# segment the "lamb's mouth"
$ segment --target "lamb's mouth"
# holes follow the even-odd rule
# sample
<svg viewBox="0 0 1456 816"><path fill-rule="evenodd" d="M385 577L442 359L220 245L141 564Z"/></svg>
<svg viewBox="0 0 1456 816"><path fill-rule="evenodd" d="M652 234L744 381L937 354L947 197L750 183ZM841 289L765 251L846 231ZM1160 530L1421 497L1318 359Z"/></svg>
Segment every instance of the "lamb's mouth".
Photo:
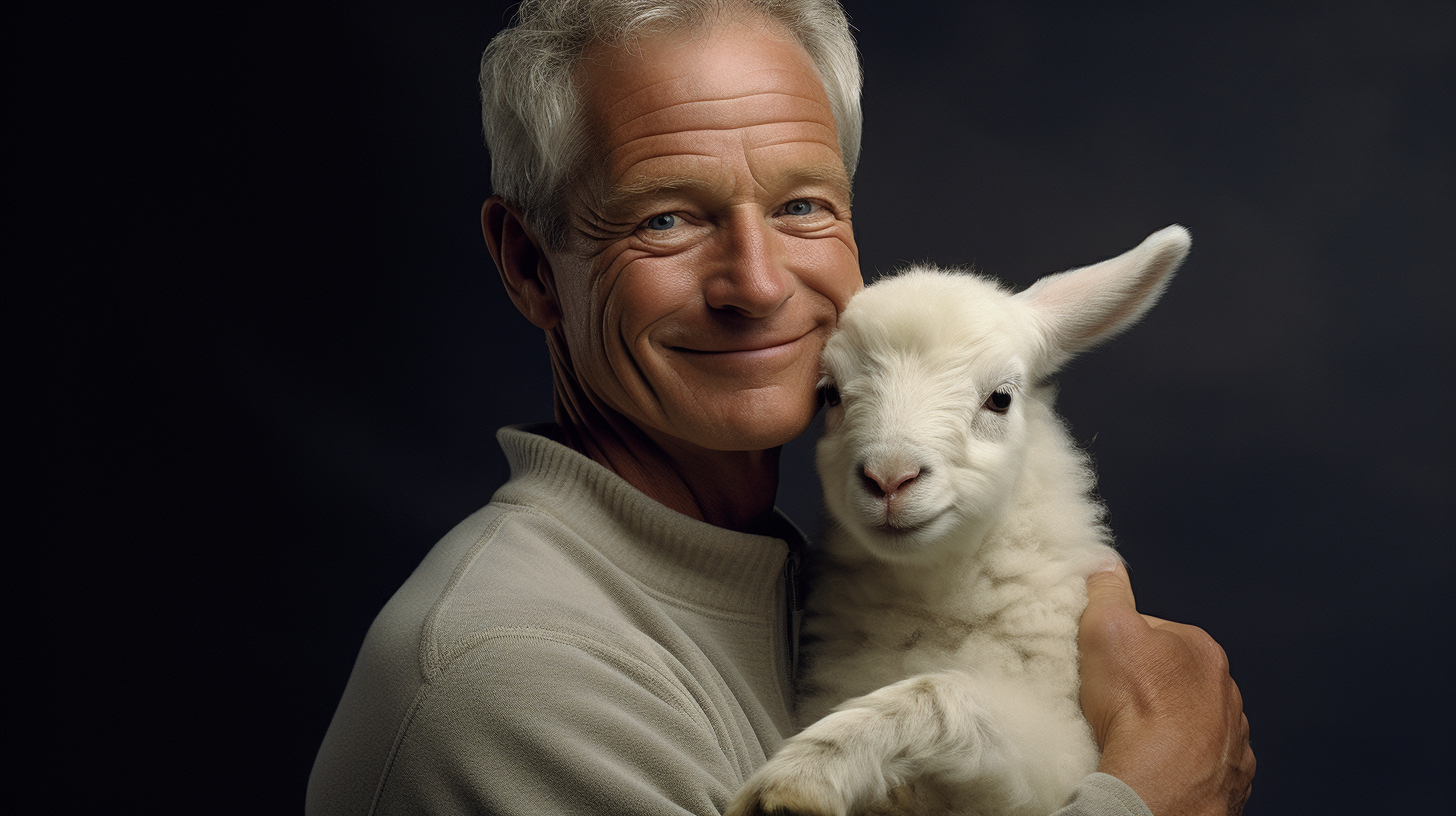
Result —
<svg viewBox="0 0 1456 816"><path fill-rule="evenodd" d="M930 516L914 521L892 518L870 525L875 530L882 535L892 538L909 538L917 536L942 517L948 510L943 509Z"/></svg>

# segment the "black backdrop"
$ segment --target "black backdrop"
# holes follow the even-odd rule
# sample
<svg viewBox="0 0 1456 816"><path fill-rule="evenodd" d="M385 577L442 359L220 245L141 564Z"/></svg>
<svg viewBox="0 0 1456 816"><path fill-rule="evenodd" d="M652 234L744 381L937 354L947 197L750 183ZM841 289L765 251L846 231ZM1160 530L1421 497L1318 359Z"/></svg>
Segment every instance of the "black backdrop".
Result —
<svg viewBox="0 0 1456 816"><path fill-rule="evenodd" d="M505 300L478 233L478 205L490 192L472 79L480 50L505 19L506 3L366 2L266 10L226 6L77 13L18 28L30 48L12 86L25 111L11 126L26 142L11 158L25 212L11 222L18 272L12 291L12 531L12 675L19 675L20 811L82 814L137 806L206 814L297 811L311 762L371 618L436 539L488 498L505 473L493 430L550 415L544 344ZM974 265L1017 283L1112 255L1172 221L1192 228L1195 252L1161 304L1130 334L1075 363L1063 377L1062 410L1091 452L1145 611L1203 625L1226 647L1246 698L1261 768L1248 814L1418 812L1436 806L1451 759L1450 627L1452 432L1453 51L1456 6L1449 2L1103 5L849 2L867 72L865 140L854 215L867 278L912 259ZM817 511L805 444L791 448L782 504L811 529Z"/></svg>

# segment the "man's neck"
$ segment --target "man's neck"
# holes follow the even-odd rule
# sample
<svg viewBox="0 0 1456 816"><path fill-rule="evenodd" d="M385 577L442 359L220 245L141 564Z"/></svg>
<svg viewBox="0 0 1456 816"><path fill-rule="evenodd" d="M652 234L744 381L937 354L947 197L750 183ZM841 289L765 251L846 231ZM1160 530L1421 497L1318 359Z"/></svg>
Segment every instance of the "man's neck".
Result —
<svg viewBox="0 0 1456 816"><path fill-rule="evenodd" d="M622 417L594 416L587 420L557 403L557 421L564 435L565 444L601 464L650 497L673 510L714 525L741 532L762 533L774 529L773 514L778 478L779 448L759 451L716 451L702 448L672 437L647 431Z"/></svg>

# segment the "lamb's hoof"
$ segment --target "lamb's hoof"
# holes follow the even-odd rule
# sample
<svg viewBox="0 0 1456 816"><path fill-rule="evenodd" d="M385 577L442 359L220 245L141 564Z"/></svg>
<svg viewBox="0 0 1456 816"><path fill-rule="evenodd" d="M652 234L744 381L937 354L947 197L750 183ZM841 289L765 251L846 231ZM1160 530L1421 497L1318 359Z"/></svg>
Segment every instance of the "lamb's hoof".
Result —
<svg viewBox="0 0 1456 816"><path fill-rule="evenodd" d="M754 779L735 798L724 816L847 816L847 812L841 802L827 791L812 791L803 786L773 783Z"/></svg>

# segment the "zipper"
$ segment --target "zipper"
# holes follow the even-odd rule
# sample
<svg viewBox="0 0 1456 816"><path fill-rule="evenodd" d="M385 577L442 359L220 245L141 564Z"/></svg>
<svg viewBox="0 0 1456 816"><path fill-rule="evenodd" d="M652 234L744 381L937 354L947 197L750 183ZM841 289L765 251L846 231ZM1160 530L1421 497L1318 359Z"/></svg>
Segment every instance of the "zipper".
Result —
<svg viewBox="0 0 1456 816"><path fill-rule="evenodd" d="M785 579L787 614L787 636L789 669L791 679L797 678L797 665L799 653L799 637L803 613L802 594L800 584L800 555L791 549L785 565Z"/></svg>

